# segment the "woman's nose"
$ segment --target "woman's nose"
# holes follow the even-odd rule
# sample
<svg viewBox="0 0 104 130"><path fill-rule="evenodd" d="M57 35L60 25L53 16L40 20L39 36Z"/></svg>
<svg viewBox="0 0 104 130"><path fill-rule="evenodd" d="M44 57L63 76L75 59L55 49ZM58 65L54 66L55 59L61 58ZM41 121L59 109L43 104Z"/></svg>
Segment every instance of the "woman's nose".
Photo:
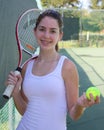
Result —
<svg viewBox="0 0 104 130"><path fill-rule="evenodd" d="M49 38L50 36L49 32L47 30L44 35L46 37L44 38Z"/></svg>

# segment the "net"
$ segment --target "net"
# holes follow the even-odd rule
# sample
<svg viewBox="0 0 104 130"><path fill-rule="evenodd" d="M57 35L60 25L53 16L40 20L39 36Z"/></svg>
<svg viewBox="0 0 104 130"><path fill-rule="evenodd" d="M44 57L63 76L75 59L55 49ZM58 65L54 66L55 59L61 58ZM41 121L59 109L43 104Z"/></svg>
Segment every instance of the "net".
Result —
<svg viewBox="0 0 104 130"><path fill-rule="evenodd" d="M15 130L21 117L17 111L14 105L13 99L11 98L0 111L0 130Z"/></svg>

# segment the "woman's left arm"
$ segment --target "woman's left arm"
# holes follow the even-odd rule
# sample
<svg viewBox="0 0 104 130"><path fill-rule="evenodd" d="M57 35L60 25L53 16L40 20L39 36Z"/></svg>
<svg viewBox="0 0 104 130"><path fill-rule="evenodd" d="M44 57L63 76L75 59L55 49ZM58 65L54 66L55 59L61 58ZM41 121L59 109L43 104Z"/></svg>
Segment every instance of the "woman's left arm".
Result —
<svg viewBox="0 0 104 130"><path fill-rule="evenodd" d="M74 120L75 120L79 119L86 107L89 107L100 102L100 98L98 96L96 100L96 102L94 99L92 95L90 95L91 99L92 100L88 100L86 97L85 93L79 97L79 86L78 88L79 82L79 78L77 69L74 63L71 61L67 59L66 59L63 66L62 73L65 84L66 90L66 95L68 110L69 113L71 118Z"/></svg>

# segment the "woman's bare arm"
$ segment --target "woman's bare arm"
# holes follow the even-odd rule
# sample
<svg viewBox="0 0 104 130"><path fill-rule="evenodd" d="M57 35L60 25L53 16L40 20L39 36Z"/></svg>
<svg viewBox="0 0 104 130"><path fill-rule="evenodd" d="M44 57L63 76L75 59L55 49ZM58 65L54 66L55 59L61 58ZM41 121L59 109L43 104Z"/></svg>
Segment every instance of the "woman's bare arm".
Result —
<svg viewBox="0 0 104 130"><path fill-rule="evenodd" d="M22 85L22 83L24 76L26 68L26 65L25 65L22 70L21 75L18 75L17 78L17 82L15 86L15 88L12 94L13 99L16 107L18 111L22 116L26 110L27 105L28 101L26 97L23 92Z"/></svg>
<svg viewBox="0 0 104 130"><path fill-rule="evenodd" d="M86 107L89 107L100 102L99 96L96 101L95 101L93 96L91 94L91 100L89 101L86 97L85 93L83 94L79 97L79 87L78 89L79 82L79 78L78 74L77 69L74 63L67 59L66 59L64 63L63 70L62 72L65 84L66 90L66 96L68 109L70 116L73 120L75 120L79 119Z"/></svg>

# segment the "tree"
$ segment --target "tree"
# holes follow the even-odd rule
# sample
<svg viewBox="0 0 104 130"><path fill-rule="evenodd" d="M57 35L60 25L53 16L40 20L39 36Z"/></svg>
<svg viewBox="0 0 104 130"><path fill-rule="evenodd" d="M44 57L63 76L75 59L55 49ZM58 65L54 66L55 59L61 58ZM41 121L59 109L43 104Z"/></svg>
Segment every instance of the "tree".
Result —
<svg viewBox="0 0 104 130"><path fill-rule="evenodd" d="M104 0L91 0L91 3L90 8L93 9L104 9Z"/></svg>
<svg viewBox="0 0 104 130"><path fill-rule="evenodd" d="M76 5L78 5L80 1L78 0L41 0L43 7L51 7L49 6L56 7L70 7L68 6L76 7Z"/></svg>
<svg viewBox="0 0 104 130"><path fill-rule="evenodd" d="M90 12L86 15L87 14L83 14L82 20L83 28L84 31L96 32L100 32L100 31L104 30L104 25L103 20L104 22L104 17L103 12L99 10L100 11L94 11L94 10Z"/></svg>

